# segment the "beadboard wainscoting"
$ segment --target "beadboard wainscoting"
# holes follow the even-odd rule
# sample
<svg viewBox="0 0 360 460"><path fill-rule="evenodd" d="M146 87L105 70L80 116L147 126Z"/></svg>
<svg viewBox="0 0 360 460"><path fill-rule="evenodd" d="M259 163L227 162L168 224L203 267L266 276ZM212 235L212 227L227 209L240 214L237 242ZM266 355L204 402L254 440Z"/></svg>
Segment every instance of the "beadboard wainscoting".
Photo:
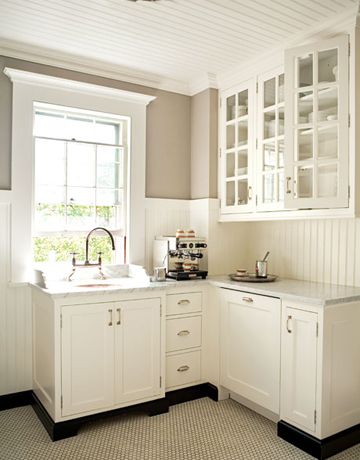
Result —
<svg viewBox="0 0 360 460"><path fill-rule="evenodd" d="M264 222L252 223L248 232L249 244L248 261L250 262L263 257L266 251L270 250L269 263L269 271L283 277L352 286L360 286L360 219L328 219L326 220L311 220Z"/></svg>
<svg viewBox="0 0 360 460"><path fill-rule="evenodd" d="M30 289L26 286L9 286L11 262L10 257L11 252L10 239L10 226L11 204L2 201L0 204L0 395L32 389L32 318Z"/></svg>

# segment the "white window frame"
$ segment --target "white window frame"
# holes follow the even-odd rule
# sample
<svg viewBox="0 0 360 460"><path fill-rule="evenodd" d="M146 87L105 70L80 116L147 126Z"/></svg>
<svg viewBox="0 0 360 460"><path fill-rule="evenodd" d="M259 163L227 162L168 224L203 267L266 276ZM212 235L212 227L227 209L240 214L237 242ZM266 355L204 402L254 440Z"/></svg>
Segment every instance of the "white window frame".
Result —
<svg viewBox="0 0 360 460"><path fill-rule="evenodd" d="M145 176L146 154L146 106L156 97L102 86L38 74L5 67L4 72L11 80L13 84L12 143L12 175L11 254L12 258L11 279L12 283L27 282L32 279L32 250L34 187L33 112L34 102L39 102L101 112L109 114L130 116L132 128L129 143L128 191L127 222L127 262L144 265L145 259Z"/></svg>

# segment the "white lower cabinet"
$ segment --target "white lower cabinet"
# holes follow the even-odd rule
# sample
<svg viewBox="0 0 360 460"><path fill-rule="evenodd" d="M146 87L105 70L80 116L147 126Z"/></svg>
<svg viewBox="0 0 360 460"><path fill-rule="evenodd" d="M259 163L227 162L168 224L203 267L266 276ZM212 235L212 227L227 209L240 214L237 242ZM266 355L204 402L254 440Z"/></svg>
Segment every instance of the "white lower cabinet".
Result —
<svg viewBox="0 0 360 460"><path fill-rule="evenodd" d="M221 333L220 341L221 345L220 384L229 390L275 413L279 413L280 359L280 315L281 303L278 298L267 297L228 289L221 289Z"/></svg>
<svg viewBox="0 0 360 460"><path fill-rule="evenodd" d="M317 313L297 309L285 306L283 310L282 345L281 382L281 408L282 417L298 426L311 431L315 431L316 413L317 356L318 328L318 317Z"/></svg>
<svg viewBox="0 0 360 460"><path fill-rule="evenodd" d="M62 416L70 415L97 409L104 409L119 404L151 397L160 394L160 299L141 299L113 303L66 306L62 308Z"/></svg>

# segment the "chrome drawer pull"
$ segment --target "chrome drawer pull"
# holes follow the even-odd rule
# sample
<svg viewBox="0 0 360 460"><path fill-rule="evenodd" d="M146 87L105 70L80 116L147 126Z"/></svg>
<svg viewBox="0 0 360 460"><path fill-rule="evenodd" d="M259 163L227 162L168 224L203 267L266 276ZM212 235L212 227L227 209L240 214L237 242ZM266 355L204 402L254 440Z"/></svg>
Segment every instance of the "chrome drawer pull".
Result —
<svg viewBox="0 0 360 460"><path fill-rule="evenodd" d="M179 336L186 336L190 334L190 331L188 330L183 330L181 331L180 331L176 334Z"/></svg>
<svg viewBox="0 0 360 460"><path fill-rule="evenodd" d="M289 329L289 323L291 319L292 321L292 317L290 314L287 319L286 326L287 331L288 333L292 333L292 330Z"/></svg>
<svg viewBox="0 0 360 460"><path fill-rule="evenodd" d="M179 305L185 305L190 304L190 301L187 299L184 299L180 300L176 303Z"/></svg>
<svg viewBox="0 0 360 460"><path fill-rule="evenodd" d="M118 314L117 326L118 325L122 324L121 323L121 310L122 309L118 308L116 310Z"/></svg>
<svg viewBox="0 0 360 460"><path fill-rule="evenodd" d="M253 303L253 299L249 297L243 297L242 299L244 302Z"/></svg>
<svg viewBox="0 0 360 460"><path fill-rule="evenodd" d="M179 372L185 372L189 370L190 368L189 366L185 365L181 366L176 370Z"/></svg>
<svg viewBox="0 0 360 460"><path fill-rule="evenodd" d="M112 314L113 310L112 309L108 309L108 313L110 313L110 319L108 323L108 326L112 326L113 324L113 318Z"/></svg>

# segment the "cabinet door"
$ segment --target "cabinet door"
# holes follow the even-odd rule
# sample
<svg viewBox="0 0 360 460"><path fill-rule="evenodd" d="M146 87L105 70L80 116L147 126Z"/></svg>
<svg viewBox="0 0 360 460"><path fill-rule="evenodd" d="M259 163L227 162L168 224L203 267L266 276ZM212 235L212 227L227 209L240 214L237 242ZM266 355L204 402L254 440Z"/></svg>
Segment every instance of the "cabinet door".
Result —
<svg viewBox="0 0 360 460"><path fill-rule="evenodd" d="M257 128L258 136L256 171L257 181L257 210L266 211L284 209L284 105L284 74L282 69L277 70L263 75L258 79L258 124Z"/></svg>
<svg viewBox="0 0 360 460"><path fill-rule="evenodd" d="M115 394L116 404L142 399L160 394L161 347L161 332L160 299L144 299L120 302L116 304L115 348Z"/></svg>
<svg viewBox="0 0 360 460"><path fill-rule="evenodd" d="M304 311L293 308L286 307L283 314L282 327L281 398L281 418L303 429L315 432L316 385L317 371L317 314L312 312Z"/></svg>
<svg viewBox="0 0 360 460"><path fill-rule="evenodd" d="M285 208L327 208L348 207L349 166L348 161L349 150L348 139L349 135L348 122L348 36L341 36L330 40L285 51L285 73L286 77L285 90L286 105L285 112L285 179L286 185Z"/></svg>
<svg viewBox="0 0 360 460"><path fill-rule="evenodd" d="M113 363L114 351L114 324L113 320L114 310L112 304L86 304L88 305L67 306L62 308L62 392L63 400L62 415L65 416L109 407L113 405L114 397L114 367Z"/></svg>
<svg viewBox="0 0 360 460"><path fill-rule="evenodd" d="M221 175L221 213L229 213L250 212L254 207L255 197L254 193L253 168L253 164L255 159L254 130L254 109L255 105L254 96L254 80L251 80L233 90L227 91L222 94L221 99L222 108L221 113L222 126L221 133L221 163L220 167Z"/></svg>
<svg viewBox="0 0 360 460"><path fill-rule="evenodd" d="M221 372L220 383L228 389L274 412L279 413L280 360L280 300L273 298L245 293L238 291L222 290L221 331Z"/></svg>

